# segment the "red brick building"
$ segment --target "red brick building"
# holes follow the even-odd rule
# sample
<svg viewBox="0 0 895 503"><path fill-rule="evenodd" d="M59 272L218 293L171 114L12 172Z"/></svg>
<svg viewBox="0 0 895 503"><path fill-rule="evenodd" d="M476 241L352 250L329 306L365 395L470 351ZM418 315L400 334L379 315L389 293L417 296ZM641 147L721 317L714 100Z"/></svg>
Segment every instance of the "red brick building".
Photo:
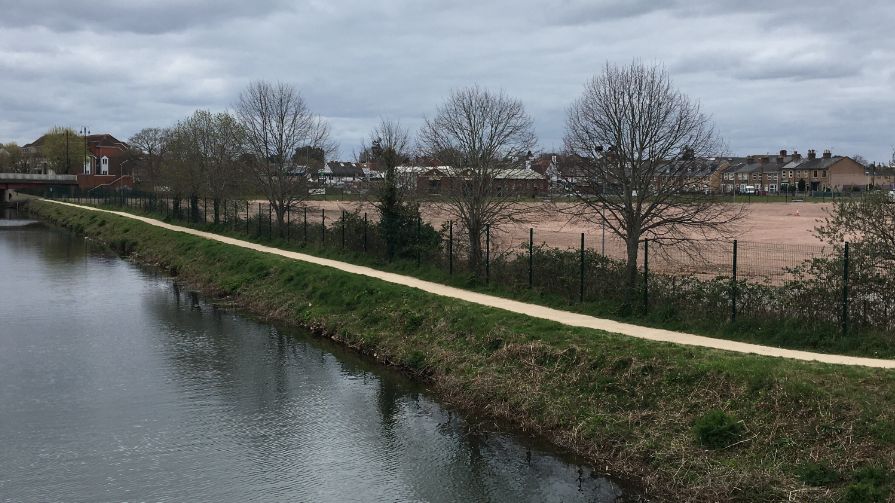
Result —
<svg viewBox="0 0 895 503"><path fill-rule="evenodd" d="M87 135L86 140L87 153L82 172L78 174L78 184L81 189L88 189L97 187L118 188L133 188L133 177L132 166L129 166L128 145L109 134Z"/></svg>

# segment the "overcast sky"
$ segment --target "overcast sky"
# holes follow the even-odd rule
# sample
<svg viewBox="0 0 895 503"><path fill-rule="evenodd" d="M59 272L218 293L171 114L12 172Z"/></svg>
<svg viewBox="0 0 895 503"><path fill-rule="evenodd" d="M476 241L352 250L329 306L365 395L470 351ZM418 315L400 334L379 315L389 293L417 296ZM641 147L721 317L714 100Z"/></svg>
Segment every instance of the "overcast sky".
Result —
<svg viewBox="0 0 895 503"><path fill-rule="evenodd" d="M830 148L839 155L863 154L868 160L888 160L895 140L895 37L889 35L895 7L889 0L783 0L450 0L120 0L105 3L43 0L0 0L0 142L28 143L53 125L87 126L94 132L108 132L124 140L143 127L168 126L200 107L215 111L231 108L242 88L251 80L287 81L299 88L314 111L329 119L343 159L350 159L379 117L399 119L412 130L455 88L477 83L523 100L536 125L542 150L561 148L566 107L582 90L583 82L609 62L628 63L635 59L664 64L681 90L702 102L733 154Z"/></svg>

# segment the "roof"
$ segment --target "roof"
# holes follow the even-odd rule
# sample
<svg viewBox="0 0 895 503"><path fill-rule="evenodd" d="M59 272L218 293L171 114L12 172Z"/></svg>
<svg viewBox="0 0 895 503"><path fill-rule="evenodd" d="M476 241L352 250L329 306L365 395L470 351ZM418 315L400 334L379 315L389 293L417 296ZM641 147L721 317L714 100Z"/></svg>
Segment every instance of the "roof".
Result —
<svg viewBox="0 0 895 503"><path fill-rule="evenodd" d="M340 177L361 177L365 176L362 168L355 163L349 162L330 161L326 165L326 167L323 174Z"/></svg>
<svg viewBox="0 0 895 503"><path fill-rule="evenodd" d="M466 170L460 169L456 169L450 166L438 166L434 167L420 166L400 166L395 169L400 175L414 175L418 176L433 172L438 175L445 176L462 176ZM527 180L537 180L546 178L543 175L531 169L525 168L509 168L507 169L497 169L493 171L493 178L498 179Z"/></svg>

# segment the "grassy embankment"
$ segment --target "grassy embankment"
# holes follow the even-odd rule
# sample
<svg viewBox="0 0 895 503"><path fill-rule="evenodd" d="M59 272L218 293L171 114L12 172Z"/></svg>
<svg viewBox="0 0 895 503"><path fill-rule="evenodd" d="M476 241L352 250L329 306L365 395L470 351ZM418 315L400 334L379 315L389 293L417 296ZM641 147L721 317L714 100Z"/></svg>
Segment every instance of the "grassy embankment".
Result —
<svg viewBox="0 0 895 503"><path fill-rule="evenodd" d="M217 297L227 298L262 316L307 327L429 381L433 390L449 403L508 421L582 455L617 474L639 481L650 498L673 501L883 501L889 496L895 455L895 372L804 363L654 343L596 331L580 329L434 296L420 291L167 231L125 218L35 201L31 210L44 219L92 237L143 262L154 264Z"/></svg>
<svg viewBox="0 0 895 503"><path fill-rule="evenodd" d="M767 288L742 282L739 294L740 309L735 323L729 320L730 282L725 279L716 280L713 285L703 281L700 290L713 296L696 303L690 295L694 292L683 289L666 290L664 299L656 294L659 277L652 275L652 306L646 314L639 305L633 311L621 313L619 291L609 292L611 285L621 285L621 277L612 276L612 270L592 271L587 278L588 285L604 293L587 292L584 302L578 301L578 253L573 250L552 250L548 247L535 246L534 288L527 288L527 261L524 256L517 259L515 273L504 264L502 278L497 260L492 267L492 279L490 283L461 271L449 275L447 265L437 260L424 260L419 265L415 259L385 260L382 253L358 251L359 227L349 231L349 243L354 240L354 247L340 248L338 223L328 219L327 246L319 245L320 223L310 223L310 243L303 242L300 223L293 222L291 241L278 237L276 231L271 232L266 219L252 218L247 231L243 220L235 230L232 225L194 224L181 220L166 219L166 215L144 211L138 207L111 205L110 209L166 220L172 223L283 249L292 250L406 275L461 288L633 324L691 333L712 337L793 349L879 358L895 358L895 346L892 333L852 322L848 336L842 337L840 322L817 318L806 319L786 315L812 306L789 305L785 310L775 309L770 317L760 303L775 302ZM592 266L605 262L597 253L591 253L586 262ZM837 305L838 300L811 298L810 302ZM462 269L461 259L455 259L455 269ZM615 272L623 271L623 263L615 264ZM669 286L669 277L664 277L665 287ZM546 281L554 284L548 288L543 286Z"/></svg>

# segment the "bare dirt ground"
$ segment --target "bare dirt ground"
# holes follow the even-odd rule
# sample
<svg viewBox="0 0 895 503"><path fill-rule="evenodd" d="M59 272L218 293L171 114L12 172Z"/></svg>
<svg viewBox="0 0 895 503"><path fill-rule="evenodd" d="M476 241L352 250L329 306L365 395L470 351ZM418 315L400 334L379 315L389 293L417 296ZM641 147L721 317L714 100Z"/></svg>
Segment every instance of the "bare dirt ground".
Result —
<svg viewBox="0 0 895 503"><path fill-rule="evenodd" d="M747 216L738 226L736 237L739 241L738 274L745 279L760 279L780 283L790 276L784 269L794 267L813 257L824 256L830 252L812 232L831 207L832 203L792 202L746 203ZM607 230L604 235L599 218L588 217L571 218L561 207L545 202L519 203L530 205L532 210L527 222L508 225L492 230L492 249L496 252L517 250L522 253L529 239L529 229L534 229L534 244L563 249L576 249L580 247L581 233L585 233L585 247L609 257L623 259L626 255L624 244ZM678 247L665 249L651 248L650 266L654 271L675 274L694 274L705 278L731 274L732 244L727 242L701 243L688 250ZM370 221L376 220L377 212L371 203L352 201L309 201L309 218L319 222L320 210L325 210L328 222L334 222L342 211L367 213ZM423 203L423 218L437 229L446 224L450 218L446 212L429 203Z"/></svg>
<svg viewBox="0 0 895 503"><path fill-rule="evenodd" d="M825 211L832 207L832 203L788 202L746 204L748 215L740 225L737 239L746 242L797 245L819 245L823 244L813 235L813 229L825 215ZM577 248L580 244L580 233L585 232L586 246L599 248L602 240L602 231L598 216L593 223L580 219L572 219L554 206L546 203L519 203L531 205L533 212L529 222L503 226L496 238L498 243L513 245L529 241L529 228L534 228L535 242L561 248ZM372 222L376 216L376 209L369 203L350 201L309 201L308 205L314 218L319 218L320 209L326 210L328 220L334 221L342 210L367 212ZM437 228L449 220L448 215L429 204L423 203L423 218Z"/></svg>

